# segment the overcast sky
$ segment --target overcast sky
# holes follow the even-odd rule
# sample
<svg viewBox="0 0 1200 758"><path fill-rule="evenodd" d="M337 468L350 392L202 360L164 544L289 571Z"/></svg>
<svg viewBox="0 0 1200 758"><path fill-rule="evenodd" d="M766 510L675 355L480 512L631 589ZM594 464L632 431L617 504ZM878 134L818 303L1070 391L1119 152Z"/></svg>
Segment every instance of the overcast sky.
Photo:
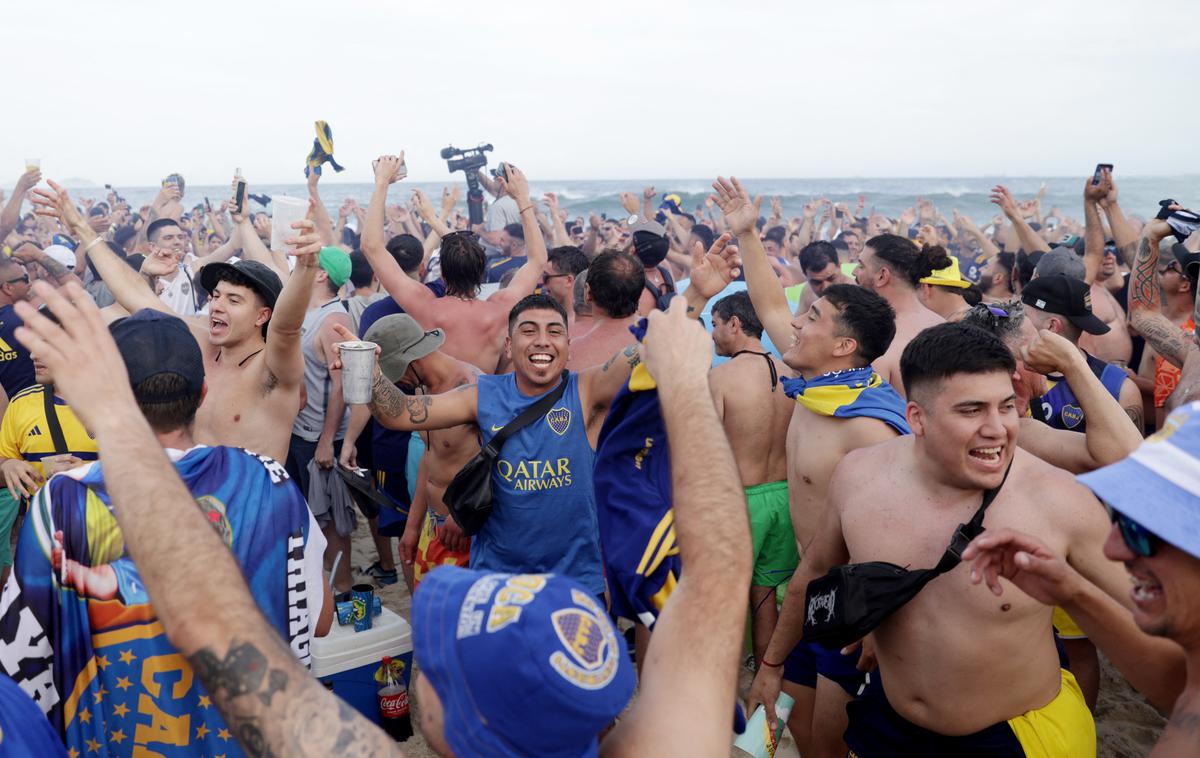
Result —
<svg viewBox="0 0 1200 758"><path fill-rule="evenodd" d="M128 186L156 184L167 172L180 171L191 184L224 184L238 165L253 182L300 182L315 119L326 119L334 130L337 159L349 169L332 181L368 181L372 157L405 148L411 177L421 181L447 178L440 147L492 141L497 159L510 160L540 179L692 178L727 173L759 177L1073 175L1100 160L1116 163L1121 174L1198 174L1200 4L1193 2L826 2L493 2L422 3L375 0L180 3L133 0L4 3L4 79L10 91L0 151L0 178L16 177L26 157L41 157L46 174Z"/></svg>

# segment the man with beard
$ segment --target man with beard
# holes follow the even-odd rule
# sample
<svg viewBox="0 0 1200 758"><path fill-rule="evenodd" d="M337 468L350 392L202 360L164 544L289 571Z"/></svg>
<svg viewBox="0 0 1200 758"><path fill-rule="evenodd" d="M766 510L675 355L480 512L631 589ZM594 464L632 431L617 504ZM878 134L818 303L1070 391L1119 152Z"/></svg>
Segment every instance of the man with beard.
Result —
<svg viewBox="0 0 1200 758"><path fill-rule="evenodd" d="M471 568L493 571L560 573L577 580L597 596L604 592L592 477L595 442L610 404L640 360L638 348L632 344L602 365L576 373L564 371L569 349L566 312L560 303L547 295L529 295L511 308L505 352L515 371L501 375L481 375L476 382L436 395L406 396L378 370L374 379L371 411L378 422L391 429L427 431L477 423L484 445L527 407L566 381L566 389L558 403L541 418L520 429L505 442L492 474L493 511L471 543Z"/></svg>

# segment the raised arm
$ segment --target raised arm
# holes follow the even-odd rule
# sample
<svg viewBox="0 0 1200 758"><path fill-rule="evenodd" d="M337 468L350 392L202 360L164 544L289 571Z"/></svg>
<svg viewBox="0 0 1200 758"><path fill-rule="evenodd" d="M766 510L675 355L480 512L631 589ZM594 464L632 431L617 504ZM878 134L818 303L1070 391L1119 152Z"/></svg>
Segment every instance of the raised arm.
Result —
<svg viewBox="0 0 1200 758"><path fill-rule="evenodd" d="M20 212L27 193L36 186L41 179L41 173L39 168L22 174L18 179L11 196L0 212L0 241L15 229L20 220Z"/></svg>
<svg viewBox="0 0 1200 758"><path fill-rule="evenodd" d="M268 325L265 352L266 367L283 388L292 388L302 383L304 366L300 341L302 324L307 310L318 265L318 255L322 245L312 219L314 204L311 200L308 217L293 224L298 236L287 239L287 244L295 246L296 267L278 297Z"/></svg>
<svg viewBox="0 0 1200 758"><path fill-rule="evenodd" d="M526 261L517 271L507 287L498 291L490 297L488 301L503 305L512 305L522 298L532 293L540 282L547 262L547 250L544 238L536 218L536 210L530 199L528 183L522 171L511 164L504 163L506 177L498 179L506 193L512 197L518 206L526 247Z"/></svg>
<svg viewBox="0 0 1200 758"><path fill-rule="evenodd" d="M196 275L203 267L212 263L225 261L241 248L241 225L234 227L232 233L228 235L228 239L210 254L194 259L189 264L189 269Z"/></svg>
<svg viewBox="0 0 1200 758"><path fill-rule="evenodd" d="M331 693L305 670L261 613L230 550L204 518L136 404L123 361L95 305L79 285L71 284L60 293L40 282L34 288L68 330L64 331L26 303L19 304L25 324L17 337L52 368L57 389L98 441L113 509L131 557L136 561L156 612L172 644L186 658L248 755L324 756L344 751L347 744L366 755L403 755L394 741Z"/></svg>
<svg viewBox="0 0 1200 758"><path fill-rule="evenodd" d="M552 192L546 192L544 198L553 229L551 242L554 247L564 246L572 244L571 239L559 210L558 199L556 194Z"/></svg>
<svg viewBox="0 0 1200 758"><path fill-rule="evenodd" d="M1169 226L1165 221L1155 219L1148 222L1144 227L1133 263L1129 291L1129 312L1131 324L1162 357L1174 366L1182 367L1188 355L1196 347L1186 333L1166 317L1161 308L1161 290L1157 277L1160 242L1172 232Z"/></svg>
<svg viewBox="0 0 1200 758"><path fill-rule="evenodd" d="M307 186L310 200L312 201L310 206L317 233L320 237L322 245L329 246L336 244L333 232L333 223L321 199L318 188L318 184L321 177L320 169L311 169L307 178Z"/></svg>
<svg viewBox="0 0 1200 758"><path fill-rule="evenodd" d="M367 211L361 238L362 249L379 281L394 300L420 320L428 317L428 312L422 309L422 305L431 305L436 298L429 289L408 276L387 250L384 232L385 207L389 185L395 180L397 170L402 159L402 156L380 156L375 165L375 187Z"/></svg>
<svg viewBox="0 0 1200 758"><path fill-rule="evenodd" d="M1012 225L1022 246L1028 254L1038 251L1049 252L1050 247L1029 225L1024 219L1020 210L1008 189L1002 185L998 185L991 191L991 202L999 206Z"/></svg>
<svg viewBox="0 0 1200 758"><path fill-rule="evenodd" d="M374 375L372 400L369 405L373 417L386 428L405 431L436 429L442 429L457 425L477 423L477 385L473 383L459 386L448 392L436 395L406 395L383 375L376 360ZM341 325L333 327L338 339L347 341L356 339L353 333ZM340 372L341 368L340 356L330 362L330 370Z"/></svg>
<svg viewBox="0 0 1200 758"><path fill-rule="evenodd" d="M1118 202L1119 193L1110 169L1104 169L1102 175L1102 185L1106 190L1106 196L1098 202L1107 218L1114 242L1124 263L1132 267L1137 248L1138 238L1129 224Z"/></svg>
<svg viewBox="0 0 1200 758"><path fill-rule="evenodd" d="M1062 374L1087 418L1086 433L1080 433L1053 429L1040 421L1022 419L1019 445L1051 464L1075 473L1084 473L1127 457L1142 442L1142 430L1123 407L1107 390L1088 366L1083 354L1064 338L1043 329L1022 351L1022 359L1032 370L1046 374Z"/></svg>
<svg viewBox="0 0 1200 758"><path fill-rule="evenodd" d="M1090 176L1085 182L1083 196L1083 206L1085 222L1085 249L1084 253L1085 275L1085 282L1090 285L1094 283L1102 267L1104 256L1104 231L1097 204L1106 198L1108 188L1103 184L1093 185Z"/></svg>
<svg viewBox="0 0 1200 758"><path fill-rule="evenodd" d="M71 233L91 258L96 269L118 303L130 313L146 308L173 313L141 276L112 251L108 244L89 227L73 203L67 192L53 181L49 181L50 190L34 189L33 201L38 215L58 219Z"/></svg>
<svg viewBox="0 0 1200 758"><path fill-rule="evenodd" d="M79 278L69 269L48 255L34 244L20 246L12 254L12 258L26 264L38 264L47 272L57 285L61 286L72 281L81 283Z"/></svg>
<svg viewBox="0 0 1200 758"><path fill-rule="evenodd" d="M656 624L641 674L640 695L629 716L623 719L602 745L603 755L651 755L726 756L744 628L744 608L729 599L744 593L750 579L750 537L744 497L731 450L709 396L707 373L711 363L712 341L704 330L686 318L684 304L677 297L667 312L652 312L646 337L647 367L655 378L668 438L688 442L671 448L674 526L682 567L679 582Z"/></svg>
<svg viewBox="0 0 1200 758"><path fill-rule="evenodd" d="M954 209L953 214L955 226L965 235L969 236L979 244L981 251L989 260L999 254L1000 250L989 237L980 230L969 216L963 215Z"/></svg>
<svg viewBox="0 0 1200 758"><path fill-rule="evenodd" d="M737 179L719 177L712 185L716 193L714 197L731 232L736 235L744 269L747 286L755 311L773 343L777 345L790 344L792 332L790 324L793 316L783 286L770 264L755 227L761 202L761 197L752 203L747 192Z"/></svg>

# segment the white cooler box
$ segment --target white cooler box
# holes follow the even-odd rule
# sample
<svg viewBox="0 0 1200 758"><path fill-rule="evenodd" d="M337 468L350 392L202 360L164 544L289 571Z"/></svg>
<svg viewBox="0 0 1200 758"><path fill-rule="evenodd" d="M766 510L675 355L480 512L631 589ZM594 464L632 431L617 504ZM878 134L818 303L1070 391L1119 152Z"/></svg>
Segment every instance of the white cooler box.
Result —
<svg viewBox="0 0 1200 758"><path fill-rule="evenodd" d="M374 619L372 629L356 633L352 625L340 626L335 619L329 634L322 638L313 638L310 649L312 659L311 672L336 694L373 722L379 724L377 692L380 685L374 679L384 656L404 661L403 677L405 687L409 686L412 663L412 643L411 628L405 619L385 607Z"/></svg>

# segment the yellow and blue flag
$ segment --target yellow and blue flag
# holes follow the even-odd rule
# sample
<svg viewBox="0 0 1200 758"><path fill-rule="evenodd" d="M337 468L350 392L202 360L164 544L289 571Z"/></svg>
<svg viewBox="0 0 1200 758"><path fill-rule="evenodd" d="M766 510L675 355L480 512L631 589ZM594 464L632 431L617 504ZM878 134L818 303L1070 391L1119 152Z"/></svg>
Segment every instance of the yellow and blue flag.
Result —
<svg viewBox="0 0 1200 758"><path fill-rule="evenodd" d="M843 418L867 417L883 421L902 434L911 434L905 415L905 403L896 390L869 366L861 368L826 373L808 380L801 378L786 378L781 380L786 394L808 410L821 415Z"/></svg>

